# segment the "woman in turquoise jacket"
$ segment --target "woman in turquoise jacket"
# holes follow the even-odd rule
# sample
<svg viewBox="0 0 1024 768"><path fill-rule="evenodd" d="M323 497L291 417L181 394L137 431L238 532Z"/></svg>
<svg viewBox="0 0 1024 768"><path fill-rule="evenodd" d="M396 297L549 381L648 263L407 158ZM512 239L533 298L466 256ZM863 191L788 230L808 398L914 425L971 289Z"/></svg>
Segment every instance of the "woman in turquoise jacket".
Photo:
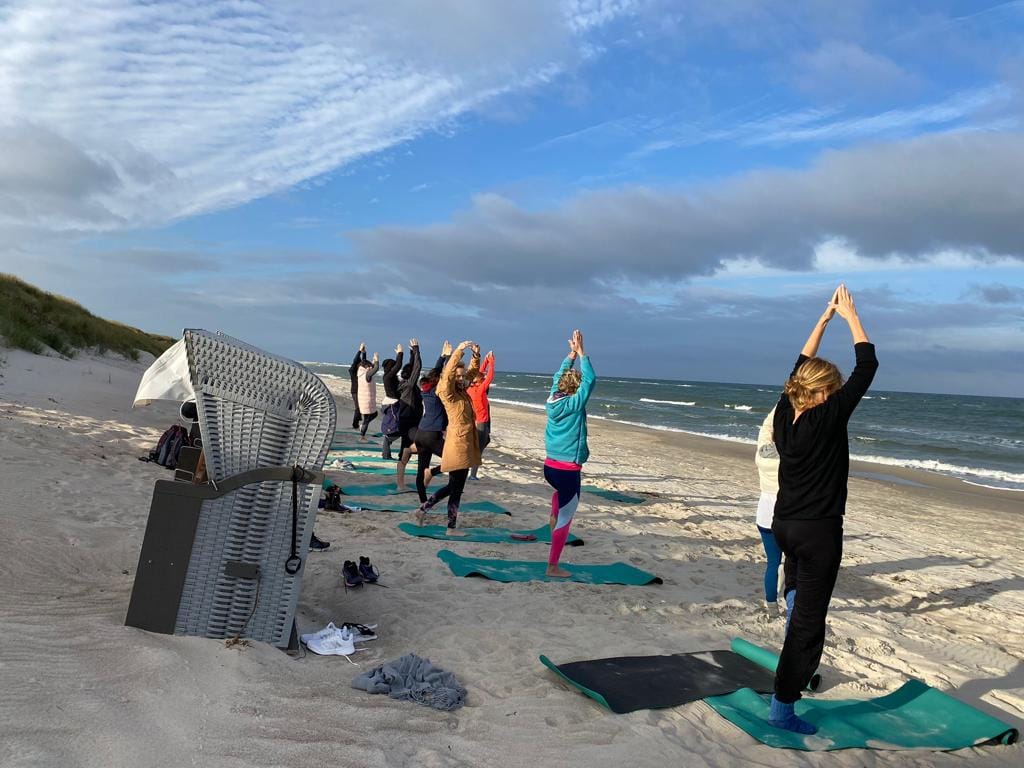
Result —
<svg viewBox="0 0 1024 768"><path fill-rule="evenodd" d="M546 459L544 467L545 480L554 488L550 521L551 529L551 545L546 576L564 578L570 576L569 572L559 567L559 560L569 534L569 528L579 503L582 466L588 458L586 406L596 382L596 376L584 349L583 336L579 330L575 330L569 342L570 352L554 376L551 393L546 403L547 421L545 433ZM580 371L573 368L577 357L580 361Z"/></svg>

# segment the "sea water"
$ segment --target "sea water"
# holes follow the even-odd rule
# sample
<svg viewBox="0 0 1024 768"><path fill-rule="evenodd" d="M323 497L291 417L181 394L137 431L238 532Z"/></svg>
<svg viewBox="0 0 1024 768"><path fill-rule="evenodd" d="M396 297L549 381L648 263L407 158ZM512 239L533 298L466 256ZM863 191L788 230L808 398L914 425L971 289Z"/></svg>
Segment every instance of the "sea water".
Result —
<svg viewBox="0 0 1024 768"><path fill-rule="evenodd" d="M1024 491L1024 399L959 395L948 395L870 390L858 407L849 425L851 457L872 463L930 470L981 486ZM589 403L588 416L653 429L681 432L754 445L762 420L778 400L781 386L608 377L601 377ZM552 374L498 372L490 389L490 401L542 409L552 384ZM348 366L309 362L312 371L348 379Z"/></svg>

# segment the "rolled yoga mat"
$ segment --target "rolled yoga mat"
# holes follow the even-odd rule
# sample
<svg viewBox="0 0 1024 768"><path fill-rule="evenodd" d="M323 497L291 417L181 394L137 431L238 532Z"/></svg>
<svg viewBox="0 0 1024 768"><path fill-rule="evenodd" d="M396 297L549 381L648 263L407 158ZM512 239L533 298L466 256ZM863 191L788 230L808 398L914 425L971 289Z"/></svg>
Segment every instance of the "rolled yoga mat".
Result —
<svg viewBox="0 0 1024 768"><path fill-rule="evenodd" d="M731 650L736 653L763 667L773 673L776 672L780 656L769 650L751 643L741 638L734 638L731 643ZM810 691L817 691L821 682L821 675L815 672L806 689Z"/></svg>
<svg viewBox="0 0 1024 768"><path fill-rule="evenodd" d="M581 491L613 501L626 504L640 504L647 499L614 490L601 488L590 485L583 485Z"/></svg>
<svg viewBox="0 0 1024 768"><path fill-rule="evenodd" d="M543 655L539 657L541 662L573 687L615 713L626 713L639 710L674 707L709 697L733 692L746 686L767 693L773 690L774 675L759 665L732 651L716 650L703 652L654 656L622 657L573 662L556 665Z"/></svg>
<svg viewBox="0 0 1024 768"><path fill-rule="evenodd" d="M772 747L814 751L860 748L884 750L926 749L939 751L954 750L989 744L1013 744L1018 738L1017 729L912 678L895 692L878 698L865 700L799 700L795 706L796 714L819 728L816 734L806 736L768 725L769 699L746 687L728 695L707 697L705 702L721 715L757 740Z"/></svg>
<svg viewBox="0 0 1024 768"><path fill-rule="evenodd" d="M510 530L502 528L463 528L464 536L454 537L447 534L447 528L442 525L428 525L420 526L411 522L402 522L396 527L403 532L412 536L453 541L463 541L493 543L543 543L550 544L550 527L546 524L531 530ZM567 542L567 546L582 546L585 542L571 533Z"/></svg>
<svg viewBox="0 0 1024 768"><path fill-rule="evenodd" d="M439 558L446 563L455 576L478 576L501 582L522 582L533 581L574 582L592 584L614 584L638 586L663 583L659 577L624 563L581 565L562 563L561 567L570 573L569 578L554 578L545 575L547 561L516 561L463 557L452 551L442 549L437 553Z"/></svg>

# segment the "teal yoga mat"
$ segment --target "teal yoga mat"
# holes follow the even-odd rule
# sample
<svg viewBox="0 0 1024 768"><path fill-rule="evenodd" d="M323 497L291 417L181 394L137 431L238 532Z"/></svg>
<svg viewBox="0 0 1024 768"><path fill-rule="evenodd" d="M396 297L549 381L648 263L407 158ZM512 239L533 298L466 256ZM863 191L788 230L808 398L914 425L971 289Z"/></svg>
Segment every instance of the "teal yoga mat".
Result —
<svg viewBox="0 0 1024 768"><path fill-rule="evenodd" d="M875 699L863 700L811 700L804 698L796 703L796 714L819 727L818 734L802 735L770 726L767 721L770 697L759 695L747 687L725 696L706 697L706 703L728 720L759 741L772 747L811 751L865 748L884 750L926 749L940 751L955 750L987 744L1013 744L1019 736L1016 729L913 678L895 692Z"/></svg>
<svg viewBox="0 0 1024 768"><path fill-rule="evenodd" d="M351 472L387 476L392 476L397 474L397 469L393 466L386 466L374 464L365 464L353 462L351 467L335 467L328 464L324 466L325 471L342 472Z"/></svg>
<svg viewBox="0 0 1024 768"><path fill-rule="evenodd" d="M419 503L409 504L403 504L399 500L407 497L407 494L393 494L393 486L389 486L392 490L392 495L396 496L395 503L372 503L358 504L364 509L375 511L385 511L401 513L413 513L419 508ZM460 513L466 512L511 515L510 511L499 505L489 501L475 501L473 502L463 502L460 506ZM446 512L446 507L443 502L435 507L429 514L438 514ZM350 490L355 491L360 487L354 486ZM359 495L355 493L351 495Z"/></svg>
<svg viewBox="0 0 1024 768"><path fill-rule="evenodd" d="M402 493L396 492L394 483L381 483L383 484L359 485L342 486L342 493L347 496L411 496L414 500L416 497L414 488Z"/></svg>
<svg viewBox="0 0 1024 768"><path fill-rule="evenodd" d="M380 464L396 466L398 462L394 459L388 459L384 458L378 454L363 454L351 452L346 452L330 451L325 460L328 464L336 460L348 461L357 464Z"/></svg>
<svg viewBox="0 0 1024 768"><path fill-rule="evenodd" d="M456 576L478 576L502 582L553 581L569 581L591 584L616 584L637 586L663 583L659 577L624 563L582 565L560 564L572 575L564 580L545 576L547 562L513 561L463 557L452 551L443 549L438 552L438 556Z"/></svg>
<svg viewBox="0 0 1024 768"><path fill-rule="evenodd" d="M446 527L442 525L428 525L420 526L411 522L398 523L398 529L407 534L412 536L453 541L464 541L494 543L541 543L550 544L550 528L546 524L532 530L514 530L492 527L459 529L465 532L466 536L454 537L448 535ZM571 546L582 546L585 542L571 533L566 545ZM514 536L525 537L533 536L533 539L514 538Z"/></svg>
<svg viewBox="0 0 1024 768"><path fill-rule="evenodd" d="M583 485L581 491L613 501L626 504L640 504L644 502L644 498L609 489L605 489L590 485Z"/></svg>

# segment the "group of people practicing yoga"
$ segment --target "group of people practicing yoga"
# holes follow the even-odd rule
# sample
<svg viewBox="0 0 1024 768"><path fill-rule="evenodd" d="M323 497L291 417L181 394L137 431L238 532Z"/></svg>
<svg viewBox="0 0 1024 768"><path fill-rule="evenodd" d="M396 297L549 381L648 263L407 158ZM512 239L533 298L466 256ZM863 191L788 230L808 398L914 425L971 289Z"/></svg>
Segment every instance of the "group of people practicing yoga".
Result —
<svg viewBox="0 0 1024 768"><path fill-rule="evenodd" d="M840 284L814 326L776 404L761 427L755 459L761 488L756 520L768 560L764 578L765 603L777 603L781 593L786 615L785 638L777 670L769 718L772 726L808 735L817 728L794 713L794 706L817 669L823 651L828 608L841 561L849 463L847 423L874 378L878 363L847 288ZM396 347L396 360L384 361L386 402L397 403L396 421L401 439L401 468L414 451L419 457L416 484L421 504L415 516L421 525L428 510L447 498L447 533L456 536L459 505L467 478L478 466L490 433L487 389L493 376L493 354L481 365L480 346L466 340L453 349L446 341L435 367L422 376L418 344L410 341L411 364L401 377L402 348ZM579 329L569 338L569 352L554 375L546 407L544 479L554 488L550 514L551 541L546 576L564 579L572 574L558 565L580 497L582 467L588 458L586 406L597 381ZM377 416L373 377L378 368L376 354L370 363L362 344L352 366L352 398L357 404L352 424L365 436L368 424ZM837 366L816 356L827 325L837 313L852 332L856 364L845 384ZM428 496L425 487L435 475L446 472L450 480L444 488ZM432 456L441 455L440 467L429 468ZM468 369L462 360L467 349L473 350Z"/></svg>

